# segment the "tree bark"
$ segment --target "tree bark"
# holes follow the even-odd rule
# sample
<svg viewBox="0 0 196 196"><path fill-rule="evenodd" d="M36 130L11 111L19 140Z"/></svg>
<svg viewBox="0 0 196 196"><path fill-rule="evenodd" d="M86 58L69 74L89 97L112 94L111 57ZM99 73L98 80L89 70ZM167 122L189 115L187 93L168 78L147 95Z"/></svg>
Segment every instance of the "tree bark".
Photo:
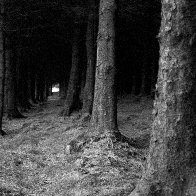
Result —
<svg viewBox="0 0 196 196"><path fill-rule="evenodd" d="M71 113L73 109L75 104L77 105L77 103L79 100L79 83L80 79L79 77L80 69L79 71L80 66L79 61L79 56L80 38L80 27L76 27L74 30L73 40L72 47L72 66L71 68L69 81L66 98L63 111L63 115L65 116L69 116Z"/></svg>
<svg viewBox="0 0 196 196"><path fill-rule="evenodd" d="M142 178L130 196L183 196L187 195L187 185L190 177L189 170L192 151L191 141L193 136L194 122L195 115L193 109L195 94L195 62L196 42L195 38L196 26L195 10L196 4L194 0L162 0L162 20L160 32L160 50L159 71L156 92L156 98L154 104L154 121L152 127L152 133L148 158L147 156L146 170Z"/></svg>
<svg viewBox="0 0 196 196"><path fill-rule="evenodd" d="M152 71L151 76L151 97L153 97L154 99L155 93L156 85L159 66L158 63L158 54L159 56L158 49L158 41L157 43L153 42L152 45L152 51L151 56L152 60L151 71Z"/></svg>
<svg viewBox="0 0 196 196"><path fill-rule="evenodd" d="M7 65L7 100L7 116L9 119L14 118L23 118L24 116L18 111L17 104L17 98L16 94L17 88L17 84L16 79L17 81L16 74L17 76L16 67L16 53L15 49L11 48L14 44L8 37L6 40L8 44L7 43L7 47L6 51L8 56Z"/></svg>
<svg viewBox="0 0 196 196"><path fill-rule="evenodd" d="M5 77L4 90L4 113L7 113L8 97L8 84L7 86L8 82L7 68L7 64L8 60L6 53L5 55L5 71L6 69L5 73Z"/></svg>
<svg viewBox="0 0 196 196"><path fill-rule="evenodd" d="M88 21L88 23L86 35L86 41L87 59L87 63L86 78L85 85L83 93L83 103L82 112L83 114L87 113L89 116L92 112L93 103L94 93L95 73L96 57L95 43L96 27L96 7L95 2L94 0L90 2L91 4L89 12Z"/></svg>
<svg viewBox="0 0 196 196"><path fill-rule="evenodd" d="M115 49L114 45L115 39L115 15L116 5L115 0L100 0L99 21L99 29L97 43L97 61L96 68L95 87L93 107L91 122L92 127L100 133L106 132L112 135L117 131L117 108L115 90Z"/></svg>
<svg viewBox="0 0 196 196"><path fill-rule="evenodd" d="M6 135L6 134L2 129L3 110L4 108L4 91L5 75L5 56L4 41L3 24L3 20L4 15L3 15L4 11L3 8L4 2L1 0L0 3L1 7L0 11L3 16L3 17L1 17L0 22L0 135Z"/></svg>

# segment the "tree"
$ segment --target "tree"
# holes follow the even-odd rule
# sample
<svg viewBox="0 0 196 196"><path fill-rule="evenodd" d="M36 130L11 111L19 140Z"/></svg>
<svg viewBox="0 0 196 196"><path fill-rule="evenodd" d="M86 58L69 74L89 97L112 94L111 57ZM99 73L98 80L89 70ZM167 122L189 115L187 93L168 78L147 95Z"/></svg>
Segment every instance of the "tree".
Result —
<svg viewBox="0 0 196 196"><path fill-rule="evenodd" d="M72 47L72 65L70 73L69 83L68 85L66 98L64 106L63 113L64 116L68 116L70 115L75 104L77 105L79 104L75 103L79 101L79 83L80 79L79 75L80 71L79 72L80 67L79 56L80 38L80 27L78 23L75 27L74 31Z"/></svg>
<svg viewBox="0 0 196 196"><path fill-rule="evenodd" d="M16 72L17 74L16 68L17 70L16 63L16 52L15 43L10 37L6 37L6 45L7 61L7 87L6 85L7 91L7 117L11 119L12 118L23 118L24 116L18 111L17 104L17 81ZM19 87L18 89L20 90Z"/></svg>
<svg viewBox="0 0 196 196"><path fill-rule="evenodd" d="M195 62L196 42L195 38L196 28L195 24L196 22L196 14L195 10L196 4L194 0L162 0L162 21L160 31L160 50L159 71L156 92L156 98L154 104L154 121L152 127L152 136L151 138L149 154L147 158L146 169L142 178L130 196L183 196L187 195L187 185L190 175L189 171L190 167L190 162L193 151L192 141L194 125L194 111L195 87Z"/></svg>
<svg viewBox="0 0 196 196"><path fill-rule="evenodd" d="M4 135L6 134L2 129L3 110L4 108L4 91L5 75L5 57L4 44L5 46L4 39L3 27L4 11L4 4L3 0L1 0L0 3L1 7L0 12L1 12L0 23L0 135Z"/></svg>
<svg viewBox="0 0 196 196"><path fill-rule="evenodd" d="M99 19L99 29L97 41L97 60L96 67L95 86L93 108L91 122L92 127L100 133L102 133L105 131L114 136L114 132L117 131L117 108L115 92L115 45L114 47L115 39L115 15L116 5L115 0L100 0Z"/></svg>
<svg viewBox="0 0 196 196"><path fill-rule="evenodd" d="M83 96L83 104L82 113L85 114L90 115L92 111L93 102L94 94L95 73L96 57L95 43L96 31L96 4L95 0L92 0L89 2L90 4L87 29L86 36L86 41L87 59L87 63L86 78Z"/></svg>

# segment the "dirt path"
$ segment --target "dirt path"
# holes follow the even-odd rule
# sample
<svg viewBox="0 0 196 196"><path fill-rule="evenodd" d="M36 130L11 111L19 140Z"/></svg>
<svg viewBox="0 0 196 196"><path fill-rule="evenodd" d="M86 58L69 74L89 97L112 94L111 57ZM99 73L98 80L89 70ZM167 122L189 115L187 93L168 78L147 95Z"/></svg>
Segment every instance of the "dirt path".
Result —
<svg viewBox="0 0 196 196"><path fill-rule="evenodd" d="M148 147L149 128L150 124L151 102L148 100L142 105L127 98L119 102L119 110L118 114L119 128L124 134L134 139L141 149L131 148L121 144L117 145L111 151L110 143L105 139L90 144L81 152L70 154L68 153L67 144L71 141L79 136L82 132L86 130L86 126L78 125L71 117L66 119L58 116L61 109L59 101L52 99L45 105L36 108L27 114L28 118L20 120L5 121L4 128L10 134L4 139L0 137L0 195L32 195L55 196L59 195L68 196L99 196L106 196L128 195L141 175L146 149L142 149Z"/></svg>

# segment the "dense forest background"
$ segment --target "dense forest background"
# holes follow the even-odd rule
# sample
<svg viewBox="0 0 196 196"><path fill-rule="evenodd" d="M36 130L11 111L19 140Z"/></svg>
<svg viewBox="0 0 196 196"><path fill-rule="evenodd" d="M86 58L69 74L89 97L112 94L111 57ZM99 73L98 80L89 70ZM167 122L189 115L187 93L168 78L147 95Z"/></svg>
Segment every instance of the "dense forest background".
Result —
<svg viewBox="0 0 196 196"><path fill-rule="evenodd" d="M83 90L85 84L88 56L92 54L87 54L86 45L96 45L96 39L98 31L98 10L99 2L77 1L14 1L13 0L4 2L2 10L3 14L3 23L4 43L6 71L5 88L5 99L4 103L6 107L8 116L13 117L21 116L14 107L19 107L26 111L30 106L30 102L44 101L48 95L52 85L56 83L60 84L61 98L65 97L71 70L74 39L74 31L78 33L77 49L79 52L75 54L79 65L78 69L79 75L77 86L80 96L76 101L78 102L76 107L81 107ZM118 1L117 15L115 23L116 29L116 50L117 90L118 94L131 94L140 95L144 94L149 95L154 91L157 76L159 51L156 36L158 34L160 23L160 3L156 1L155 2L133 1L134 2ZM87 31L88 22L89 21L91 30ZM90 49L96 55L95 47ZM11 103L15 98L15 104ZM92 14L91 19L88 15ZM14 78L12 82L10 78ZM10 83L15 83L15 86ZM14 98L9 97L14 95Z"/></svg>
<svg viewBox="0 0 196 196"><path fill-rule="evenodd" d="M131 1L120 0L0 0L0 136L0 155L1 159L0 166L0 194L25 195L89 195L172 196L196 195L195 186L195 106L195 65L196 3L192 0L135 0ZM59 94L52 93L52 88L55 84L59 86Z"/></svg>

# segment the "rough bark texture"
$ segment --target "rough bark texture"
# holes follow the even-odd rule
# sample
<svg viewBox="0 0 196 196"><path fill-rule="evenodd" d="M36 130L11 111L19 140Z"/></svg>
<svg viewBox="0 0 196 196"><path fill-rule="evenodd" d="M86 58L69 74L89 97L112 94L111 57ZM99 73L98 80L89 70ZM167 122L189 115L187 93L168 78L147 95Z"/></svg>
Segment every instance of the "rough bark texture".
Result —
<svg viewBox="0 0 196 196"><path fill-rule="evenodd" d="M152 50L151 57L152 59L151 72L152 70L151 75L151 97L153 97L154 99L155 93L157 79L158 71L159 64L158 66L158 61L156 61L158 53L158 43L153 43L151 46Z"/></svg>
<svg viewBox="0 0 196 196"><path fill-rule="evenodd" d="M162 20L160 32L160 55L159 66L160 64L156 92L156 98L154 104L154 121L152 127L152 133L150 147L150 151L147 159L146 170L141 180L131 194L131 196L183 196L187 195L187 186L189 179L189 175L188 173L192 154L191 143L194 126L193 100L195 84L195 58L194 58L196 50L195 36L196 12L196 2L193 0L162 0Z"/></svg>
<svg viewBox="0 0 196 196"><path fill-rule="evenodd" d="M95 87L93 107L92 116L91 121L92 127L100 133L105 131L113 134L116 129L117 131L117 110L116 106L115 85L115 53L114 43L115 41L115 13L116 7L115 0L100 0L99 21L99 29L97 43L97 61L96 68Z"/></svg>
<svg viewBox="0 0 196 196"><path fill-rule="evenodd" d="M5 135L5 133L2 129L2 120L3 116L4 100L4 91L5 75L5 56L4 49L3 44L4 46L3 31L3 18L1 15L0 22L0 135ZM3 6L3 2L2 0L0 2L1 8L0 10L2 14L3 12L2 8Z"/></svg>
<svg viewBox="0 0 196 196"><path fill-rule="evenodd" d="M83 104L82 113L84 114L86 113L90 115L92 111L94 94L95 73L96 56L95 45L96 25L96 21L95 17L96 13L95 1L93 0L91 3L88 19L88 23L86 37L86 41L87 59L87 63L86 78L84 90L83 95Z"/></svg>
<svg viewBox="0 0 196 196"><path fill-rule="evenodd" d="M79 99L78 90L79 92L79 79L80 81L79 74L79 65L80 67L79 61L79 57L80 35L80 28L78 27L77 26L74 30L73 40L72 49L72 66L71 68L69 81L66 98L64 106L63 115L65 116L69 116L74 106Z"/></svg>

